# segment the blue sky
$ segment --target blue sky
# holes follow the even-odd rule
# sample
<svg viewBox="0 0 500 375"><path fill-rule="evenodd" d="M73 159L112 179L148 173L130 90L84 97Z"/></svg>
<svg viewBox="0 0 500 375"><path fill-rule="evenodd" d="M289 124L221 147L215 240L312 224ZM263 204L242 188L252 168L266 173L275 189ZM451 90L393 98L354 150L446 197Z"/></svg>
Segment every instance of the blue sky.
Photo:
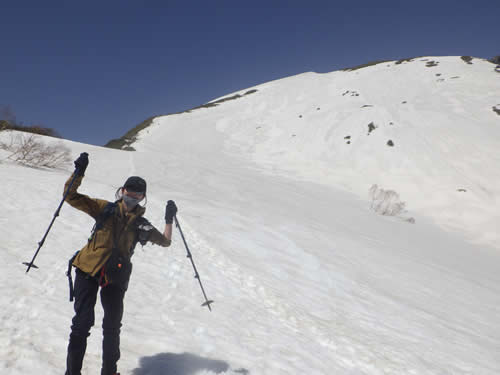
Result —
<svg viewBox="0 0 500 375"><path fill-rule="evenodd" d="M86 1L2 1L0 8L0 36L2 51L0 58L0 106L11 106L18 120L28 124L36 123L56 129L64 138L99 145L120 136L150 116L183 111L229 93L272 80L310 71L327 72L376 60L387 60L426 55L469 55L486 58L500 55L498 32L498 17L500 6L498 0L484 1L327 1L224 1L130 1L126 0Z"/></svg>

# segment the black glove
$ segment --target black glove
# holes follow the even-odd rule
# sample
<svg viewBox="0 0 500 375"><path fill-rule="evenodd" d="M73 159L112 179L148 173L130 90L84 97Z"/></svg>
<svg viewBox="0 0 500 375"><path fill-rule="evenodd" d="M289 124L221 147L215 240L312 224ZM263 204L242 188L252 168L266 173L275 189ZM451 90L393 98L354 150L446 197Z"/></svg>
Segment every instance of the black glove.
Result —
<svg viewBox="0 0 500 375"><path fill-rule="evenodd" d="M89 161L88 157L88 153L84 152L85 153L81 153L79 157L74 161L75 167L75 174L81 176L83 176L88 165Z"/></svg>
<svg viewBox="0 0 500 375"><path fill-rule="evenodd" d="M165 220L166 224L172 224L173 222L173 217L176 215L177 211L177 207L174 201L170 200L167 203L165 211Z"/></svg>

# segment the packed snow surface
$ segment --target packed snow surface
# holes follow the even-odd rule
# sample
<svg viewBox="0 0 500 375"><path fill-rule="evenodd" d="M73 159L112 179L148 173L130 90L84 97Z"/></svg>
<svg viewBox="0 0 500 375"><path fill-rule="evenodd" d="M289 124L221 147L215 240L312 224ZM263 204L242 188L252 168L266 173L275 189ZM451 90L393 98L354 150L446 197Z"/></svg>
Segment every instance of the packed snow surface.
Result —
<svg viewBox="0 0 500 375"><path fill-rule="evenodd" d="M115 191L131 175L140 175L148 181L147 219L162 230L165 201L174 198L179 208L178 217L209 298L214 300L212 313L202 306L203 297L177 229L171 247L139 246L133 258L134 271L125 300L119 372L132 375L285 374L383 375L388 374L461 375L495 375L500 373L500 280L499 265L500 117L493 109L500 106L500 75L490 63L474 58L470 64L458 57L422 57L412 61L383 63L362 69L324 74L308 73L243 90L237 98L182 114L160 117L136 136L133 153L40 137L41 142L65 144L74 159L82 152L89 152L90 163L79 192L113 201ZM0 179L1 292L0 374L63 374L72 310L65 273L70 256L84 245L94 220L65 204L35 262L39 269L27 270L20 262L30 261L61 200L64 184L74 168L71 163L60 169L29 168L6 160L6 152L1 150ZM395 216L383 216L373 210L373 185L397 193L408 209ZM100 373L102 307L96 304L96 324L89 339L83 374ZM0 141L6 141L13 133L1 132Z"/></svg>

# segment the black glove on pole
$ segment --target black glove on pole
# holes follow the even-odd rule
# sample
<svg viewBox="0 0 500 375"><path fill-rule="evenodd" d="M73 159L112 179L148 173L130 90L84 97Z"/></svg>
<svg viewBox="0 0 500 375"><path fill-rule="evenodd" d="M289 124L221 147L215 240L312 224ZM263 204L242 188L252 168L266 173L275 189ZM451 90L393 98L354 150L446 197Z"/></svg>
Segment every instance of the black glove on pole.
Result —
<svg viewBox="0 0 500 375"><path fill-rule="evenodd" d="M79 176L83 176L83 175L88 164L88 153L81 153L78 159L74 162L75 166L75 170L74 175L61 201L45 234L42 239L38 244L39 245L31 261L32 262L23 262L23 264L28 266L26 273L28 273L31 267L38 268L34 263L34 261L43 245L46 238L55 220L59 214L61 208L75 180Z"/></svg>
<svg viewBox="0 0 500 375"><path fill-rule="evenodd" d="M195 273L195 278L198 279L201 289L205 299L205 302L201 305L203 306L207 306L210 311L211 311L211 309L210 304L214 302L213 300L208 300L199 275L193 260L192 255L189 249L178 221L176 216L172 217L174 218L177 228L178 228L185 246L187 251L187 256L190 260L194 269Z"/></svg>
<svg viewBox="0 0 500 375"><path fill-rule="evenodd" d="M174 201L170 200L167 203L165 211L165 220L166 224L172 224L173 222L173 217L175 216L177 212L177 208Z"/></svg>
<svg viewBox="0 0 500 375"><path fill-rule="evenodd" d="M79 176L83 176L88 165L89 164L88 153L84 152L85 153L81 153L79 157L74 161L75 168L75 172L74 173Z"/></svg>

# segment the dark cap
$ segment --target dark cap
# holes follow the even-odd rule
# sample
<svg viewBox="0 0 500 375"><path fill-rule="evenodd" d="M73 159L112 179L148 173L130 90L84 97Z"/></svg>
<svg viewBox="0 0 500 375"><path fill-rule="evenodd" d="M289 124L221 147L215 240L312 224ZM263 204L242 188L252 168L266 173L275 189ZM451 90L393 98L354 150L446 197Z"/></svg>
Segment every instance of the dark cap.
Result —
<svg viewBox="0 0 500 375"><path fill-rule="evenodd" d="M123 186L126 189L133 192L146 194L146 181L140 177L136 176L132 176L128 178Z"/></svg>

